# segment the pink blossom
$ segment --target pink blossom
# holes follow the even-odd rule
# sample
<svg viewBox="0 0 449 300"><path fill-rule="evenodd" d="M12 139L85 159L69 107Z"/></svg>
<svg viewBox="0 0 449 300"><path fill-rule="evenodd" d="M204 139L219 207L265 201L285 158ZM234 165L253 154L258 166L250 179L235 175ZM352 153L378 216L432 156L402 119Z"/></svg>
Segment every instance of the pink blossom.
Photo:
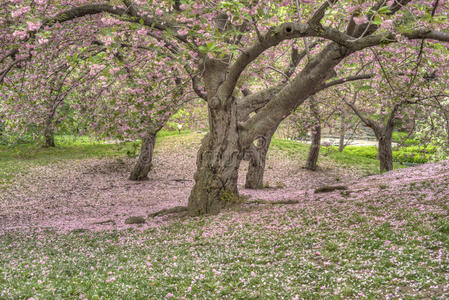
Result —
<svg viewBox="0 0 449 300"><path fill-rule="evenodd" d="M188 34L188 29L186 28L182 28L184 29L178 30L177 34L178 32L178 36L179 35L183 36Z"/></svg>
<svg viewBox="0 0 449 300"><path fill-rule="evenodd" d="M24 40L26 38L27 34L27 32L25 31L21 31L17 30L13 32L13 36L19 38L20 40Z"/></svg>
<svg viewBox="0 0 449 300"><path fill-rule="evenodd" d="M363 16L359 17L355 17L353 18L354 22L358 25L363 24L367 22L368 22L368 20L366 16Z"/></svg>
<svg viewBox="0 0 449 300"><path fill-rule="evenodd" d="M41 26L41 22L37 22L35 23L31 22L27 22L27 30L30 31L35 31L39 30Z"/></svg>
<svg viewBox="0 0 449 300"><path fill-rule="evenodd" d="M159 8L157 8L155 12L158 17L159 15L159 17L163 15L163 11Z"/></svg>

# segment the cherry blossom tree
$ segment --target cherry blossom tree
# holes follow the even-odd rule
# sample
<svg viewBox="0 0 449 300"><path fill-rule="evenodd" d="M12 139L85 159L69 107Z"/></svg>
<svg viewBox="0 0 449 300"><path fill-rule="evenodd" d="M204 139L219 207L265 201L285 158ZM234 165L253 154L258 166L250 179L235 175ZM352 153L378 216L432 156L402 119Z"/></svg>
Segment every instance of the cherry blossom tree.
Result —
<svg viewBox="0 0 449 300"><path fill-rule="evenodd" d="M188 71L196 94L208 102L210 132L203 140L198 155L194 186L191 193L188 206L190 214L215 213L238 197L237 184L237 172L243 153L255 140L267 133L307 99L326 87L326 82L335 75L335 68L347 58L365 49L393 43L401 44L406 39L430 39L449 42L445 18L428 18L433 7L439 17L448 4L441 1L383 0L362 1L349 1L326 0L314 2L302 1L300 7L290 1L157 1L125 1L112 4L93 1L78 2L41 0L32 2L19 0L9 0L7 6L2 6L2 24L7 24L2 31L2 42L0 78L2 83L11 69L30 58L36 40L42 37L48 27L92 15L108 14L121 22L140 24L148 29L148 34L160 42L160 46L170 49L179 63ZM270 88L273 93L268 100L264 91L239 98L239 81L250 65L256 63L268 49L276 47L285 41L307 37L321 38L327 41L323 49L286 83L276 83ZM243 105L258 111L244 121L238 118ZM298 19L298 13L309 18ZM29 28L24 27L29 22Z"/></svg>
<svg viewBox="0 0 449 300"><path fill-rule="evenodd" d="M98 135L122 139L142 140L139 157L130 175L129 180L144 180L148 178L148 174L151 169L154 149L157 133L162 129L173 114L178 110L181 105L191 99L192 95L186 88L185 80L173 69L170 73L167 68L166 76L155 78L150 75L156 70L150 57L154 58L157 53L150 53L147 60L139 60L143 57L140 55L137 64L127 64L127 70L114 67L109 70L115 75L109 81L100 81L98 85L89 89L85 96L86 101L79 106L83 112L84 118L89 118L89 125L90 131Z"/></svg>
<svg viewBox="0 0 449 300"><path fill-rule="evenodd" d="M0 93L3 109L9 121L9 129L18 132L36 132L44 137L44 146L55 147L54 137L55 123L62 123L67 116L63 111L71 111L66 100L74 93L78 92L79 88L96 80L101 70L93 72L86 69L86 61L94 58L106 49L95 44L84 47L73 36L73 30L64 31L60 44L44 44L34 50L34 56L30 62L11 73Z"/></svg>
<svg viewBox="0 0 449 300"><path fill-rule="evenodd" d="M393 130L400 124L404 128L413 126L422 106L429 106L431 99L440 99L445 98L446 75L449 69L447 65L439 64L441 56L432 51L429 56L424 53L425 41L420 42L409 42L408 47L386 46L388 50L383 53L379 53L373 49L368 50L370 53L360 57L362 68L368 67L371 73L376 75L370 80L339 87L334 90L336 96L343 100L360 119L365 125L372 129L378 141L378 158L380 162L380 172L393 170L392 139ZM363 59L369 61L364 63Z"/></svg>

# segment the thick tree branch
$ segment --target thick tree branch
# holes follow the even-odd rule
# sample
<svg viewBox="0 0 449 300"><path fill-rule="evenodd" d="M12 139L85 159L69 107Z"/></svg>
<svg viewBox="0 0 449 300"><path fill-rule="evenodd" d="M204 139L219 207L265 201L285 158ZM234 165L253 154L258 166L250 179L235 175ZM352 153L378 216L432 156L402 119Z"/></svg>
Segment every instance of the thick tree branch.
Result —
<svg viewBox="0 0 449 300"><path fill-rule="evenodd" d="M248 145L253 141L254 137L261 135L267 132L282 120L289 115L291 111L304 102L309 97L319 91L326 81L333 73L334 67L351 52L336 43L332 43L326 47L315 57L308 62L308 63L296 77L287 84L273 97L271 101L245 123L241 125L242 129L241 140L241 145Z"/></svg>
<svg viewBox="0 0 449 300"><path fill-rule="evenodd" d="M128 9L129 14L134 17L138 16L137 15L137 10L134 4L131 0L123 0L123 2Z"/></svg>
<svg viewBox="0 0 449 300"><path fill-rule="evenodd" d="M16 48L14 49L13 49L8 52L1 58L0 59L0 64L4 62L8 57L10 57L14 59L15 55L18 54L18 49Z"/></svg>
<svg viewBox="0 0 449 300"><path fill-rule="evenodd" d="M284 84L277 86L268 88L263 90L246 96L242 98L237 101L238 113L238 117L239 121L246 120L249 114L259 109L264 106L280 91Z"/></svg>
<svg viewBox="0 0 449 300"><path fill-rule="evenodd" d="M311 18L309 22L309 24L315 25L319 25L324 16L326 12L329 7L339 1L337 0L325 0L323 4L320 7L314 14Z"/></svg>
<svg viewBox="0 0 449 300"><path fill-rule="evenodd" d="M328 28L324 31L320 24L321 19L324 17L325 11L333 4L339 0L326 0L322 6L316 11L307 24L289 22L281 24L281 25L275 28L271 28L267 33L259 37L258 41L240 55L235 62L230 68L226 81L221 86L218 92L219 96L222 101L226 101L232 93L241 74L249 64L259 57L265 50L277 45L284 40L309 36L322 37L336 41L344 41L343 36L350 37L340 32Z"/></svg>
<svg viewBox="0 0 449 300"><path fill-rule="evenodd" d="M403 36L407 37L409 39L429 39L446 42L449 42L449 34L448 32L444 32L427 29L418 29L420 30L416 30L409 32L403 33Z"/></svg>
<svg viewBox="0 0 449 300"><path fill-rule="evenodd" d="M254 94L249 93L243 96L246 96L239 100L237 104L238 105L239 119L241 121L247 120L249 114L258 110L267 104L275 94L281 90L285 85L293 74L296 68L304 57L307 55L307 51L303 50L300 54L296 48L292 47L291 54L291 58L290 63L285 72L281 73L286 77L280 85L266 89ZM320 43L315 41L310 47L315 47Z"/></svg>

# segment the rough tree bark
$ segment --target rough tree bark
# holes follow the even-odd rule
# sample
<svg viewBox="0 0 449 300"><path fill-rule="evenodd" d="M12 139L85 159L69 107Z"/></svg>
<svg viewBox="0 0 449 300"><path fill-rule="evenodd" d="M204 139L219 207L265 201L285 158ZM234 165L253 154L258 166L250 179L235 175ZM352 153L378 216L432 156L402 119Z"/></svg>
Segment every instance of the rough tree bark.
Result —
<svg viewBox="0 0 449 300"><path fill-rule="evenodd" d="M195 184L190 195L188 205L189 214L194 215L206 213L215 214L219 212L222 208L234 202L238 199L237 181L238 175L238 170L242 157L243 149L239 146L236 115L235 113L228 114L223 109L210 111L210 132L203 140L197 158L197 170L194 176ZM235 111L235 107L228 108Z"/></svg>
<svg viewBox="0 0 449 300"><path fill-rule="evenodd" d="M142 143L140 152L139 157L130 175L129 179L135 181L140 181L148 179L148 174L152 167L152 161L154 148L156 140L156 133L150 133L142 139Z"/></svg>
<svg viewBox="0 0 449 300"><path fill-rule="evenodd" d="M229 91L220 89L221 86L226 77L227 69L227 65L220 61L205 58L204 81L207 93L210 132L203 140L197 156L197 169L194 176L195 184L189 197L188 206L189 215L210 214L216 214L224 207L236 201L239 197L237 187L238 170L243 154L243 148L240 144L239 139L238 119L237 112L237 103Z"/></svg>

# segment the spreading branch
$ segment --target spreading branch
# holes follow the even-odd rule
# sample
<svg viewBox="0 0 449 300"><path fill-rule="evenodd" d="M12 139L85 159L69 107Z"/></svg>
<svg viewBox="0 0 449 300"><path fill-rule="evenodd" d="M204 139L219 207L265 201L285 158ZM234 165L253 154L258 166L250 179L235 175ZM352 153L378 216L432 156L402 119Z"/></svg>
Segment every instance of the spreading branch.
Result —
<svg viewBox="0 0 449 300"><path fill-rule="evenodd" d="M449 34L448 32L444 32L427 29L418 29L420 30L415 30L410 32L406 32L402 34L409 39L428 39L446 42L449 42Z"/></svg>
<svg viewBox="0 0 449 300"><path fill-rule="evenodd" d="M343 84L349 82L360 80L364 80L373 78L374 76L374 74L362 74L360 75L350 76L343 78L337 79L326 83L322 88L322 89L326 89L333 86Z"/></svg>
<svg viewBox="0 0 449 300"><path fill-rule="evenodd" d="M0 64L4 62L8 57L10 57L14 59L16 54L18 54L18 52L19 52L17 48L16 48L14 49L13 49L9 51L1 58L0 59Z"/></svg>

